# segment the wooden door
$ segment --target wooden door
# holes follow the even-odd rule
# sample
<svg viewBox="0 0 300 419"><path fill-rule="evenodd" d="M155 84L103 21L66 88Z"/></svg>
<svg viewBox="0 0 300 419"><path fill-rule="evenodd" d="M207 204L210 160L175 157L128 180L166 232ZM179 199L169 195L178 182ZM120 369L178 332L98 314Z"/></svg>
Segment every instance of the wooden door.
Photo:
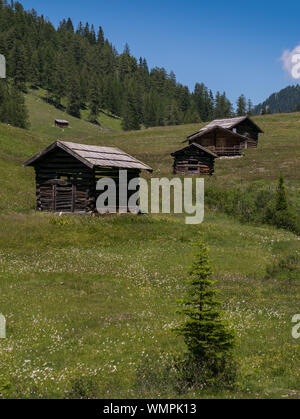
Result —
<svg viewBox="0 0 300 419"><path fill-rule="evenodd" d="M75 210L75 201L76 189L76 185L69 184L65 183L67 184L61 184L53 185L53 210L56 212L74 212Z"/></svg>

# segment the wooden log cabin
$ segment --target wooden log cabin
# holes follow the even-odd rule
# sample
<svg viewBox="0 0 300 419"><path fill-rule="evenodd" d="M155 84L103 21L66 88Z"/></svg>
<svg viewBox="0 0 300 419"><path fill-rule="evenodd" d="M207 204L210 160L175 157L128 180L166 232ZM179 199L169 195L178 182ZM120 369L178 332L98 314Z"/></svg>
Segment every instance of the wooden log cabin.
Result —
<svg viewBox="0 0 300 419"><path fill-rule="evenodd" d="M97 212L96 206L96 202L100 192L96 188L98 180L102 178L111 178L115 180L118 190L119 182L119 170L127 170L127 182L129 183L131 179L139 177L142 170L152 172L151 168L133 157L117 148L107 147L92 146L68 142L57 141L34 156L24 163L23 167L34 166L36 178L36 209L40 211L44 211L68 213L78 213ZM120 207L118 200L119 193L117 189L117 212L125 209Z"/></svg>
<svg viewBox="0 0 300 419"><path fill-rule="evenodd" d="M171 154L174 159L174 174L189 175L213 175L214 171L214 161L218 156L214 153L200 145L196 143L193 143Z"/></svg>
<svg viewBox="0 0 300 419"><path fill-rule="evenodd" d="M184 142L195 143L199 144L208 149L219 156L237 156L242 155L244 149L251 148L255 148L258 146L259 134L264 132L247 116L241 117L226 119L214 120L199 131L187 138Z"/></svg>

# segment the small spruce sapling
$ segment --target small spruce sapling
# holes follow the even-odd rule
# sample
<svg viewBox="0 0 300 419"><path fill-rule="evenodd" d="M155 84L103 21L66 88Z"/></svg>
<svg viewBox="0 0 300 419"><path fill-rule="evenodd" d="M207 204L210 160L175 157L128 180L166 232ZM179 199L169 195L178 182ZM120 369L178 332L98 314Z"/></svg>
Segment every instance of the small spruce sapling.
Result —
<svg viewBox="0 0 300 419"><path fill-rule="evenodd" d="M294 213L290 210L287 197L283 176L280 175L277 188L275 202L275 209L273 217L273 223L279 228L284 228L292 231L297 232L297 228Z"/></svg>
<svg viewBox="0 0 300 419"><path fill-rule="evenodd" d="M232 354L232 350L235 345L234 331L230 329L224 320L220 307L221 302L217 299L218 291L214 286L216 281L212 280L212 268L208 256L208 251L202 239L199 239L196 244L197 252L196 250L195 259L189 272L190 278L187 282L189 287L186 295L184 299L178 301L181 307L178 312L185 315L186 319L175 331L178 335L183 336L188 351L184 368L197 371L192 381L203 380L203 377L197 377L197 374L208 370L209 378L215 378L225 373L228 368L229 364L233 365Z"/></svg>

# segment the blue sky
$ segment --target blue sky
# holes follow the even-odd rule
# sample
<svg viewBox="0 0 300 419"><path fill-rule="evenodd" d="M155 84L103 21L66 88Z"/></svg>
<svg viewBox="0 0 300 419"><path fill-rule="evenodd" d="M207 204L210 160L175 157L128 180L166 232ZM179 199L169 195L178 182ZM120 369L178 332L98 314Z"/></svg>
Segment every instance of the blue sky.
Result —
<svg viewBox="0 0 300 419"><path fill-rule="evenodd" d="M150 67L160 66L176 73L177 80L193 89L195 82L203 82L215 92L225 90L229 98L234 102L242 92L255 103L262 101L272 93L292 83L291 77L284 71L280 58L285 50L293 50L300 42L300 27L299 23L300 1L253 0L249 3L232 0L222 1L180 0L59 0L20 0L25 9L35 8L38 13L48 17L56 25L64 18L71 17L75 26L81 21L103 27L106 36L120 52L127 41L133 55L137 57L142 56L146 58Z"/></svg>

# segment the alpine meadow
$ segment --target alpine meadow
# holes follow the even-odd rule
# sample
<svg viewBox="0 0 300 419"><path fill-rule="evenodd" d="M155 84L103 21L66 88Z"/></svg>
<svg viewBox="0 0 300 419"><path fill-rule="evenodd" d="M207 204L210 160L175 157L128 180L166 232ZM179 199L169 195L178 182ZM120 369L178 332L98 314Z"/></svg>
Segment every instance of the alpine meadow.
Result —
<svg viewBox="0 0 300 419"><path fill-rule="evenodd" d="M76 28L71 18L65 18L56 26L33 10L27 12L21 3L0 0L0 53L6 57L7 79L0 79L0 310L6 321L6 337L0 340L0 399L203 399L300 398L299 339L295 338L293 318L300 310L300 114L294 104L286 114L267 107L268 101L256 106L241 93L234 107L224 91L215 93L200 80L193 90L177 81L175 74L162 68L149 68L146 58L135 59L127 44L121 54L106 37L103 28L80 22ZM128 173L137 167L132 162L152 169L138 174L150 184L153 178L204 178L205 190L204 223L186 225L185 214L164 214L98 213L90 189L90 175L98 181L99 173L133 164ZM176 173L173 154L179 149L186 172ZM250 127L246 134L238 129L244 123L256 127L260 134L254 142ZM58 206L59 199L65 204L70 189L71 210ZM205 175L207 156L212 160L213 169ZM116 162L116 149L124 154L120 166ZM72 144L74 153L69 155L65 144ZM95 164L82 168L91 156ZM22 167L34 155L37 162ZM66 124L66 128L57 127L57 122ZM76 205L86 209L76 212Z"/></svg>

